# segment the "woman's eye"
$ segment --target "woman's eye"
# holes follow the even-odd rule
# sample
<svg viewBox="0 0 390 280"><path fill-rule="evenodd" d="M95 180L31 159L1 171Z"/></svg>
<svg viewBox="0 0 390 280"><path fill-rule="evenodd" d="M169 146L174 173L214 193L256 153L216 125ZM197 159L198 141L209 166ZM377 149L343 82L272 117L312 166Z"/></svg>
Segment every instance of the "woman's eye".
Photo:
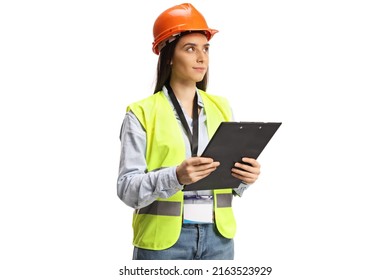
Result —
<svg viewBox="0 0 390 280"><path fill-rule="evenodd" d="M193 52L194 51L194 47L190 47L188 48L187 49L188 52Z"/></svg>

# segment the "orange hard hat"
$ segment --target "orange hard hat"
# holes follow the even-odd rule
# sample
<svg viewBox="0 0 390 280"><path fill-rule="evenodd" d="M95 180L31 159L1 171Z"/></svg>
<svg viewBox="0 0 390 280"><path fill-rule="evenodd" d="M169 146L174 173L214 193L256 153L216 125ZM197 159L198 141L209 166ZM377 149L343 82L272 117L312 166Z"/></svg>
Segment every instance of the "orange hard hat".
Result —
<svg viewBox="0 0 390 280"><path fill-rule="evenodd" d="M210 40L214 34L218 32L217 30L209 28L203 15L193 6L189 3L185 3L178 5L174 6L166 10L158 16L154 24L153 31L154 36L153 49L153 53L159 54L160 50L165 46L167 41L174 38L174 36L178 35L183 32L188 31L203 31L205 34L208 40Z"/></svg>

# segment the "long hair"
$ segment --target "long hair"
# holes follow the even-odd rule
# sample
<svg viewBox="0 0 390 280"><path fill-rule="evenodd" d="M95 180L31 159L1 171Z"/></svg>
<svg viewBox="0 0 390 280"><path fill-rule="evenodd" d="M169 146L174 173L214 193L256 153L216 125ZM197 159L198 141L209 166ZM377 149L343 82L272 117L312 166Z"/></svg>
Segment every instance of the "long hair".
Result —
<svg viewBox="0 0 390 280"><path fill-rule="evenodd" d="M164 85L170 80L171 74L172 69L170 64L172 60L174 54L175 48L177 44L180 39L180 37L190 32L185 32L180 34L178 38L164 46L160 52L157 67L157 75L156 84L155 88L154 93L161 91ZM207 87L208 75L208 69L202 81L196 83L196 87L201 90L206 91Z"/></svg>

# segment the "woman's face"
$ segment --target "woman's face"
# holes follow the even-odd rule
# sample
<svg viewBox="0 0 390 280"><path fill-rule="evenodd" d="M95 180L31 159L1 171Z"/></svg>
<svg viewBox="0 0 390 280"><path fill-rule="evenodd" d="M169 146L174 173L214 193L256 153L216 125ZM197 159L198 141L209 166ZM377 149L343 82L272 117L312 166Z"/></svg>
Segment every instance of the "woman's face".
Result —
<svg viewBox="0 0 390 280"><path fill-rule="evenodd" d="M194 83L202 81L204 76L208 70L209 56L209 44L207 40L206 36L200 33L190 33L180 38L176 46L171 63L172 70L171 79L183 83Z"/></svg>

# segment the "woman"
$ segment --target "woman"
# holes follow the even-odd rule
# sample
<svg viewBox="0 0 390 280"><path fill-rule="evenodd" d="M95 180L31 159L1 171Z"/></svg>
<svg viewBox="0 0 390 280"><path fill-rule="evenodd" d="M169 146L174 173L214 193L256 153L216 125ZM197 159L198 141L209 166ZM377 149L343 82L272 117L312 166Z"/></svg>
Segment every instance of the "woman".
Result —
<svg viewBox="0 0 390 280"><path fill-rule="evenodd" d="M133 218L134 248L133 259L233 259L234 255L233 239L236 227L231 205L233 194L241 195L248 186L256 181L260 173L260 165L255 159L247 158L242 159L246 164L236 163L231 174L243 182L236 190L229 189L189 192L183 190L183 185L193 183L205 177L218 168L219 163L210 158L199 157L221 121L232 121L232 115L229 104L225 98L206 93L209 59L209 41L217 31L209 28L203 16L190 4L181 4L173 7L163 12L155 21L153 51L159 56L155 94L129 106L121 130L121 156L118 183L118 195L123 202L135 209Z"/></svg>

